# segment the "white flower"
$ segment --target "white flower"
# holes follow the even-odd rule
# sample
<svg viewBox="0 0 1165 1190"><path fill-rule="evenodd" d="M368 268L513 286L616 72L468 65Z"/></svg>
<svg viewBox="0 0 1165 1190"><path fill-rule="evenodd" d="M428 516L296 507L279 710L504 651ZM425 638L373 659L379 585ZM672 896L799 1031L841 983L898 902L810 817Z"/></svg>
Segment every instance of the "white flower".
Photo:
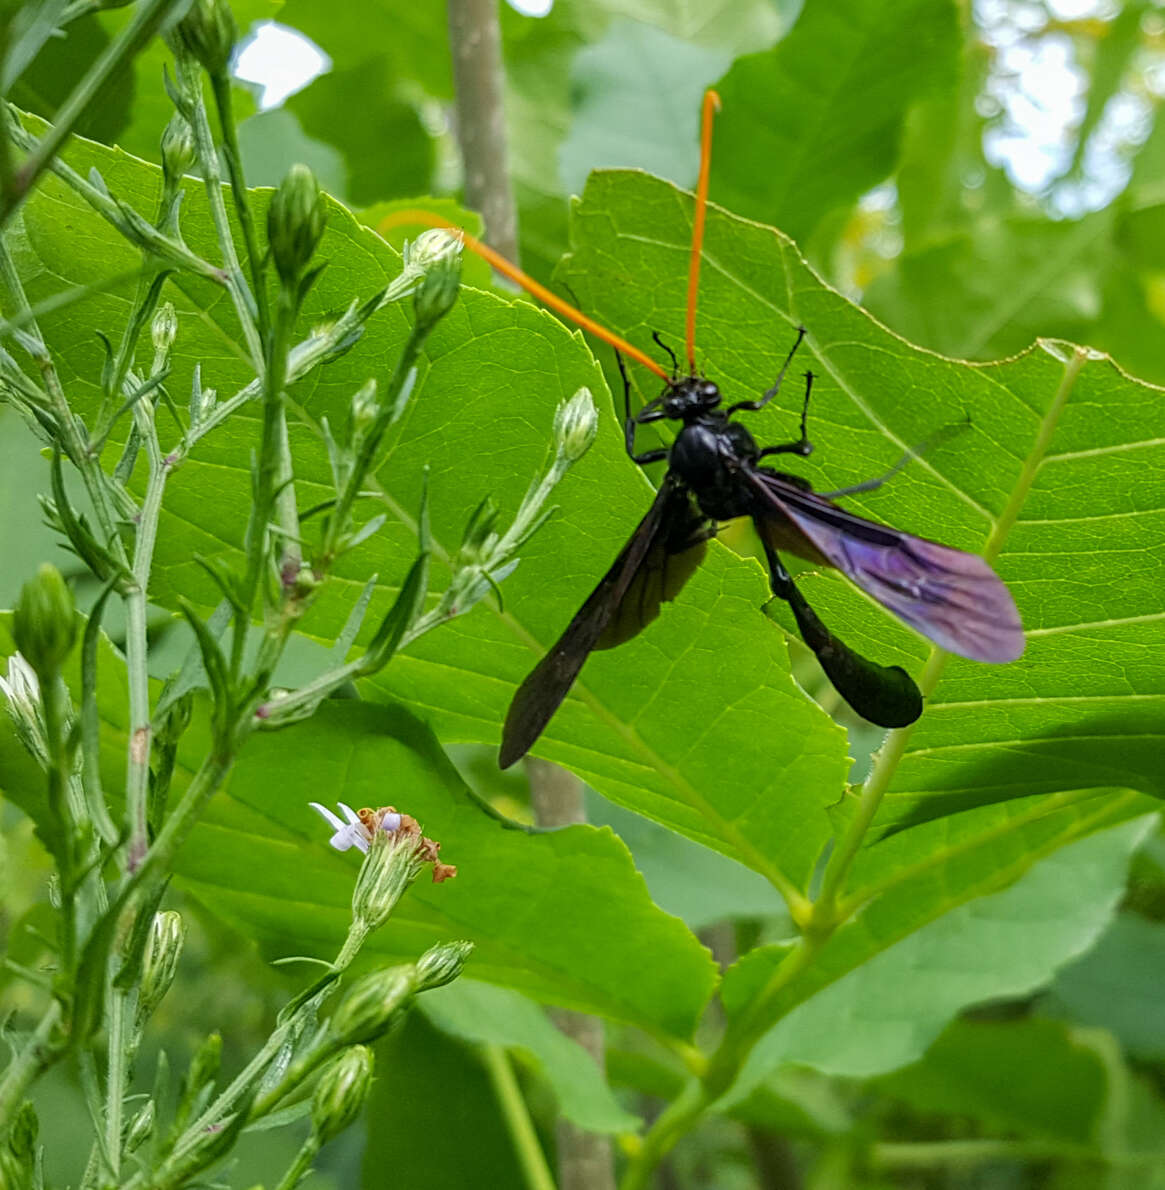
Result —
<svg viewBox="0 0 1165 1190"><path fill-rule="evenodd" d="M367 854L373 835L373 830L378 829L391 833L400 829L402 819L400 814L391 811L380 813L368 811L357 812L344 803L337 803L347 820L342 819L319 803L311 802L310 806L320 814L334 831L329 842L336 850L345 851L355 846Z"/></svg>

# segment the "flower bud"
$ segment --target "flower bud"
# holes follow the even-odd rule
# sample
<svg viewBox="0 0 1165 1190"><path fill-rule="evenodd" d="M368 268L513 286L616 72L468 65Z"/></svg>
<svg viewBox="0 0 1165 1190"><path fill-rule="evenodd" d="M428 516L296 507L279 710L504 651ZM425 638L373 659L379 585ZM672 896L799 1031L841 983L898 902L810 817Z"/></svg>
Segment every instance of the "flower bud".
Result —
<svg viewBox="0 0 1165 1190"><path fill-rule="evenodd" d="M455 941L436 945L425 952L418 960L416 966L416 983L418 992L430 990L450 983L460 975L465 964L475 945L467 941Z"/></svg>
<svg viewBox="0 0 1165 1190"><path fill-rule="evenodd" d="M354 437L358 436L374 422L380 410L380 404L378 398L378 387L375 379L371 379L354 394L351 404L351 423Z"/></svg>
<svg viewBox="0 0 1165 1190"><path fill-rule="evenodd" d="M154 1131L155 1125L155 1108L153 1100L148 1100L132 1119L126 1132L124 1146L127 1153L134 1152L150 1139Z"/></svg>
<svg viewBox="0 0 1165 1190"><path fill-rule="evenodd" d="M185 927L180 915L175 910L155 913L144 953L137 1012L139 1024L149 1018L161 1002L173 981L185 939Z"/></svg>
<svg viewBox="0 0 1165 1190"><path fill-rule="evenodd" d="M195 160L196 151L193 130L190 124L181 114L174 113L164 130L161 142L161 156L165 182L169 188L175 189L180 179L188 173Z"/></svg>
<svg viewBox="0 0 1165 1190"><path fill-rule="evenodd" d="M419 834L400 830L391 833L378 829L373 835L355 884L352 901L353 917L364 924L369 932L379 928L388 918L401 896L418 875L422 866L422 858L418 852Z"/></svg>
<svg viewBox="0 0 1165 1190"><path fill-rule="evenodd" d="M413 269L420 273L426 273L436 265L460 260L463 249L462 239L456 231L434 228L423 232L408 246L406 263L408 268Z"/></svg>
<svg viewBox="0 0 1165 1190"><path fill-rule="evenodd" d="M237 35L237 26L228 0L194 0L178 27L178 34L186 48L213 79L227 74Z"/></svg>
<svg viewBox="0 0 1165 1190"><path fill-rule="evenodd" d="M486 496L475 509L465 526L458 556L466 562L488 554L497 543L496 529L499 512L491 497Z"/></svg>
<svg viewBox="0 0 1165 1190"><path fill-rule="evenodd" d="M315 1089L311 1111L312 1127L320 1144L326 1144L348 1128L358 1117L370 1088L373 1070L373 1054L364 1045L355 1045L348 1048L325 1069Z"/></svg>
<svg viewBox="0 0 1165 1190"><path fill-rule="evenodd" d="M0 677L0 692L5 698L8 713L18 737L29 753L45 768L48 763L48 749L40 703L40 692L38 679L26 660L18 651L9 656L7 664L7 677Z"/></svg>
<svg viewBox="0 0 1165 1190"><path fill-rule="evenodd" d="M570 464L577 462L587 451L593 442L597 431L598 415L591 393L586 387L580 387L568 401L559 404L555 414L554 429L558 450L563 459Z"/></svg>
<svg viewBox="0 0 1165 1190"><path fill-rule="evenodd" d="M383 1035L412 998L415 988L416 968L411 965L388 968L371 973L358 980L337 1008L331 1019L330 1028L333 1036L344 1045L369 1044Z"/></svg>
<svg viewBox="0 0 1165 1190"><path fill-rule="evenodd" d="M15 1114L8 1137L8 1145L13 1156L23 1165L31 1166L35 1153L39 1127L37 1114L31 1101L25 1100Z"/></svg>
<svg viewBox="0 0 1165 1190"><path fill-rule="evenodd" d="M156 353L167 357L176 338L178 327L178 322L175 306L168 301L161 305L155 313L151 325L151 338Z"/></svg>
<svg viewBox="0 0 1165 1190"><path fill-rule="evenodd" d="M196 1097L202 1088L214 1082L217 1077L221 1061L222 1042L221 1035L216 1032L208 1035L195 1054L188 1068L183 1092L185 1096Z"/></svg>
<svg viewBox="0 0 1165 1190"><path fill-rule="evenodd" d="M290 168L272 197L267 213L268 239L274 261L281 280L286 287L294 287L310 261L322 237L327 217L325 205L314 173L308 166L296 163Z"/></svg>
<svg viewBox="0 0 1165 1190"><path fill-rule="evenodd" d="M76 622L73 597L63 577L55 567L47 563L41 565L35 578L24 584L14 611L12 630L15 643L42 683L54 679L73 648L76 637Z"/></svg>
<svg viewBox="0 0 1165 1190"><path fill-rule="evenodd" d="M426 330L437 323L449 310L455 302L460 285L462 245L456 240L450 241L446 233L442 232L449 245L438 252L433 252L431 262L419 284L414 297L414 307L418 325ZM417 259L410 251L410 265ZM425 250L422 255L428 260L430 252Z"/></svg>

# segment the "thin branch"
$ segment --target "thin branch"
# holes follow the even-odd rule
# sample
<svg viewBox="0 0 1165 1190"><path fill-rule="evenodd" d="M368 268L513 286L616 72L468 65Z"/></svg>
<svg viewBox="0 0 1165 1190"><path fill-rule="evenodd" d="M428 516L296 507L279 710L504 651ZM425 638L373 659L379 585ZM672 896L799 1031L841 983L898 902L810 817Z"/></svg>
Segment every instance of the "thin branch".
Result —
<svg viewBox="0 0 1165 1190"><path fill-rule="evenodd" d="M19 207L70 136L81 117L98 103L106 87L129 67L131 61L157 31L182 0L143 0L133 18L80 81L60 109L45 136L14 175L10 193L5 195L0 215L0 226L4 225Z"/></svg>
<svg viewBox="0 0 1165 1190"><path fill-rule="evenodd" d="M449 32L456 93L457 132L465 174L465 197L467 205L483 213L486 242L513 263L518 261L518 219L510 174L504 106L504 76L497 0L448 0Z"/></svg>

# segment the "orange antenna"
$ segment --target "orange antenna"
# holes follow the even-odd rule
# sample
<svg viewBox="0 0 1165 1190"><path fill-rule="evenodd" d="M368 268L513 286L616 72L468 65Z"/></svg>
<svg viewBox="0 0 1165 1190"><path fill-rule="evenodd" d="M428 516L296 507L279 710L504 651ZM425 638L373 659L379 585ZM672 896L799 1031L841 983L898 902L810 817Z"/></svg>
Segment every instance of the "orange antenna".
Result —
<svg viewBox="0 0 1165 1190"><path fill-rule="evenodd" d="M525 273L490 247L467 233L455 224L429 211L420 208L396 211L386 216L376 227L383 234L396 227L403 225L421 224L454 232L460 235L466 247L482 258L498 272L509 278L544 304L649 369L663 380L669 380L667 372L655 361L636 347L591 319Z"/></svg>
<svg viewBox="0 0 1165 1190"><path fill-rule="evenodd" d="M696 371L695 356L695 322L709 180L713 119L721 105L720 98L714 90L709 89L704 96L702 108L701 139L701 156L696 195L688 286L686 320L686 350L690 371L694 375Z"/></svg>

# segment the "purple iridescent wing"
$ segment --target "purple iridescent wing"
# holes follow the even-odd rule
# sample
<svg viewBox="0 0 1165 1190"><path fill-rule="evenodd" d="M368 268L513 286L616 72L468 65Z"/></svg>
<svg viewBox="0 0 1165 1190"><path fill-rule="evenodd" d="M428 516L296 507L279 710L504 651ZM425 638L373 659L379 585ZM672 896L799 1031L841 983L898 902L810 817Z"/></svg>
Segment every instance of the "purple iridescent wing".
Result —
<svg viewBox="0 0 1165 1190"><path fill-rule="evenodd" d="M1001 663L1013 661L1024 652L1025 642L1021 621L1009 590L983 558L858 517L811 492L800 489L777 472L761 467L749 473L758 501L762 532L771 545L834 565L872 597L920 633L948 651L979 661ZM810 549L798 549L788 530L803 536Z"/></svg>
<svg viewBox="0 0 1165 1190"><path fill-rule="evenodd" d="M498 762L503 769L520 759L532 747L568 693L591 650L613 647L631 638L658 614L661 602L672 599L701 560L713 528L696 510L687 488L669 473L649 510L613 564L559 638L519 687L507 712Z"/></svg>

